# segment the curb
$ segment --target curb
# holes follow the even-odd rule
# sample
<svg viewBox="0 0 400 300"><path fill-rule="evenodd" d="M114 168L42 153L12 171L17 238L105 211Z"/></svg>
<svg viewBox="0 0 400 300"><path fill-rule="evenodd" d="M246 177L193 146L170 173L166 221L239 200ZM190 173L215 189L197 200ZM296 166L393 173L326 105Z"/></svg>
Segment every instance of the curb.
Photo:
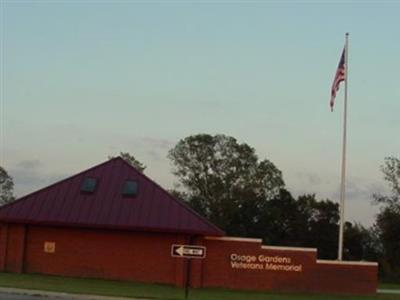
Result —
<svg viewBox="0 0 400 300"><path fill-rule="evenodd" d="M384 294L400 294L400 290L388 289L379 289L378 288L377 293Z"/></svg>
<svg viewBox="0 0 400 300"><path fill-rule="evenodd" d="M55 292L39 290L25 289L12 288L0 287L0 292L3 293L20 295L35 296L40 296L51 297L62 298L60 299L66 298L69 300L139 300L139 298L116 297L85 294L77 294L61 292ZM148 300L144 298L140 298L140 300Z"/></svg>

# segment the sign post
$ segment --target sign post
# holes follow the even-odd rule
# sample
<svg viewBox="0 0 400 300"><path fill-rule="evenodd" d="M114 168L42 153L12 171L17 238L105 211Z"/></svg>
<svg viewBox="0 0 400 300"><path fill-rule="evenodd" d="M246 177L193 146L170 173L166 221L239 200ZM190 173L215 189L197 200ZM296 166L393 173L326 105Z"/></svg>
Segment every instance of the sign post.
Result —
<svg viewBox="0 0 400 300"><path fill-rule="evenodd" d="M187 260L186 266L185 287L185 299L189 298L188 297L190 279L190 275L191 259L204 259L206 255L206 247L202 246L184 245L173 244L171 248L171 257L186 258Z"/></svg>

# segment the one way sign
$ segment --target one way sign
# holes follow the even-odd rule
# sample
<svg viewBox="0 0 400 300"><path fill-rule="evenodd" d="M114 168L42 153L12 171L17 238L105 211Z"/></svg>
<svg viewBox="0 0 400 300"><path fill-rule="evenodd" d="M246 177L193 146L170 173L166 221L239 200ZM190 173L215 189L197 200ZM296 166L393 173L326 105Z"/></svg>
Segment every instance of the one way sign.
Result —
<svg viewBox="0 0 400 300"><path fill-rule="evenodd" d="M205 258L206 254L206 247L202 246L183 245L179 245L173 244L171 248L171 255L172 257L191 258L198 258L202 259Z"/></svg>

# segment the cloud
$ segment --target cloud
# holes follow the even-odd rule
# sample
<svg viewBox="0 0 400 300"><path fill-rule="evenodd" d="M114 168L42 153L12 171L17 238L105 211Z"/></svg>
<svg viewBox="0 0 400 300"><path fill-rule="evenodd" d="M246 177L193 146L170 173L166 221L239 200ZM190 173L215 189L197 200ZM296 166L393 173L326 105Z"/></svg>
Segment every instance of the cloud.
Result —
<svg viewBox="0 0 400 300"><path fill-rule="evenodd" d="M346 182L345 206L346 218L351 221L356 221L368 226L374 223L376 213L379 211L379 206L373 204L373 193L381 193L385 194L387 192L387 188L383 182L376 182L363 178L349 178ZM340 196L340 185L336 185L336 189L332 194L331 198L339 202Z"/></svg>
<svg viewBox="0 0 400 300"><path fill-rule="evenodd" d="M13 178L15 186L22 185L37 186L43 183L44 182L44 178L40 175L35 172L28 172L22 169L13 169L9 171Z"/></svg>
<svg viewBox="0 0 400 300"><path fill-rule="evenodd" d="M385 194L387 191L387 187L383 183L377 182L372 182L369 180L362 178L350 178L346 180L346 199L352 201L363 200L363 201L367 200L372 202L373 198L373 194L378 194L376 193ZM332 194L333 199L340 199L340 185L337 185L335 190Z"/></svg>
<svg viewBox="0 0 400 300"><path fill-rule="evenodd" d="M160 149L164 150L172 148L175 143L174 141L166 139L149 137L142 137L138 139L140 140L139 141L146 146L151 146L151 147Z"/></svg>
<svg viewBox="0 0 400 300"><path fill-rule="evenodd" d="M168 151L175 145L176 141L163 138L159 138L151 136L134 137L120 136L114 136L114 144L108 144L107 148L110 153L109 155L115 156L119 154L119 152L127 152L133 155L137 159L143 163L148 167L151 167L153 161L154 162L158 163L167 161L167 155Z"/></svg>
<svg viewBox="0 0 400 300"><path fill-rule="evenodd" d="M43 165L43 163L39 160L23 160L18 162L17 162L14 168L10 169L10 174L12 174L13 180L15 185L33 185L35 186L41 184L44 180L38 174L38 172Z"/></svg>
<svg viewBox="0 0 400 300"><path fill-rule="evenodd" d="M330 184L330 180L323 178L319 175L315 173L311 173L297 172L295 175L296 177L302 181L304 181L304 183L309 184L314 186L317 185Z"/></svg>
<svg viewBox="0 0 400 300"><path fill-rule="evenodd" d="M146 155L150 158L150 160L159 162L165 160L167 155L168 150L170 150L175 145L175 141L170 140L166 139L149 137L143 137L138 139L144 150Z"/></svg>
<svg viewBox="0 0 400 300"><path fill-rule="evenodd" d="M152 150L150 150L146 152L147 156L154 161L160 161L164 158L163 155L162 156L159 152Z"/></svg>
<svg viewBox="0 0 400 300"><path fill-rule="evenodd" d="M138 137L114 136L114 144L108 144L108 148L114 151L115 150L126 152L130 152L132 148L143 150L145 153L148 149L157 150L161 150L165 151L170 149L175 145L175 141L166 139L153 137L150 136ZM135 151L131 154L135 155Z"/></svg>
<svg viewBox="0 0 400 300"><path fill-rule="evenodd" d="M389 192L384 181L380 181L374 178L362 177L351 177L346 178L346 186L345 209L346 220L360 222L366 226L372 225L375 219L375 215L379 210L379 206L373 204L373 193L387 194ZM288 187L295 197L307 193L315 193L318 199L329 199L334 202L339 202L340 198L340 177L330 174L326 174L318 175L317 173L297 172L290 178Z"/></svg>
<svg viewBox="0 0 400 300"><path fill-rule="evenodd" d="M33 170L41 167L44 164L39 160L24 160L17 163L17 167L20 168L24 169Z"/></svg>
<svg viewBox="0 0 400 300"><path fill-rule="evenodd" d="M61 179L68 176L65 174L53 174L47 173L44 169L45 165L39 160L23 160L15 164L15 167L10 169L9 172L13 179L14 185L14 193L16 197L19 197L44 187Z"/></svg>

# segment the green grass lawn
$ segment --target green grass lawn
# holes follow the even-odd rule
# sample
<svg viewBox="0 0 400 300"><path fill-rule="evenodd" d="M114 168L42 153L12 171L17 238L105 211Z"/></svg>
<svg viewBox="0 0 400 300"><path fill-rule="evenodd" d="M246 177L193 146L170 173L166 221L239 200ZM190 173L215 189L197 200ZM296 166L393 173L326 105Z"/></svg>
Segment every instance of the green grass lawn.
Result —
<svg viewBox="0 0 400 300"><path fill-rule="evenodd" d="M380 289L393 289L400 290L400 283L381 283L379 286ZM400 295L399 298L400 300Z"/></svg>
<svg viewBox="0 0 400 300"><path fill-rule="evenodd" d="M28 289L32 289L61 292L113 296L161 299L184 299L184 293L182 289L166 285L137 283L96 279L85 279L33 274L22 274L0 273L0 286ZM289 300L294 299L330 300L343 299L366 300L370 299L385 300L400 300L400 295L381 294L376 296L343 296L323 295L301 294L286 294L259 292L237 291L222 289L191 289L189 293L189 299L196 300L260 300L264 299L269 300ZM389 285L385 285L381 288L389 288ZM394 289L397 285L390 285Z"/></svg>

